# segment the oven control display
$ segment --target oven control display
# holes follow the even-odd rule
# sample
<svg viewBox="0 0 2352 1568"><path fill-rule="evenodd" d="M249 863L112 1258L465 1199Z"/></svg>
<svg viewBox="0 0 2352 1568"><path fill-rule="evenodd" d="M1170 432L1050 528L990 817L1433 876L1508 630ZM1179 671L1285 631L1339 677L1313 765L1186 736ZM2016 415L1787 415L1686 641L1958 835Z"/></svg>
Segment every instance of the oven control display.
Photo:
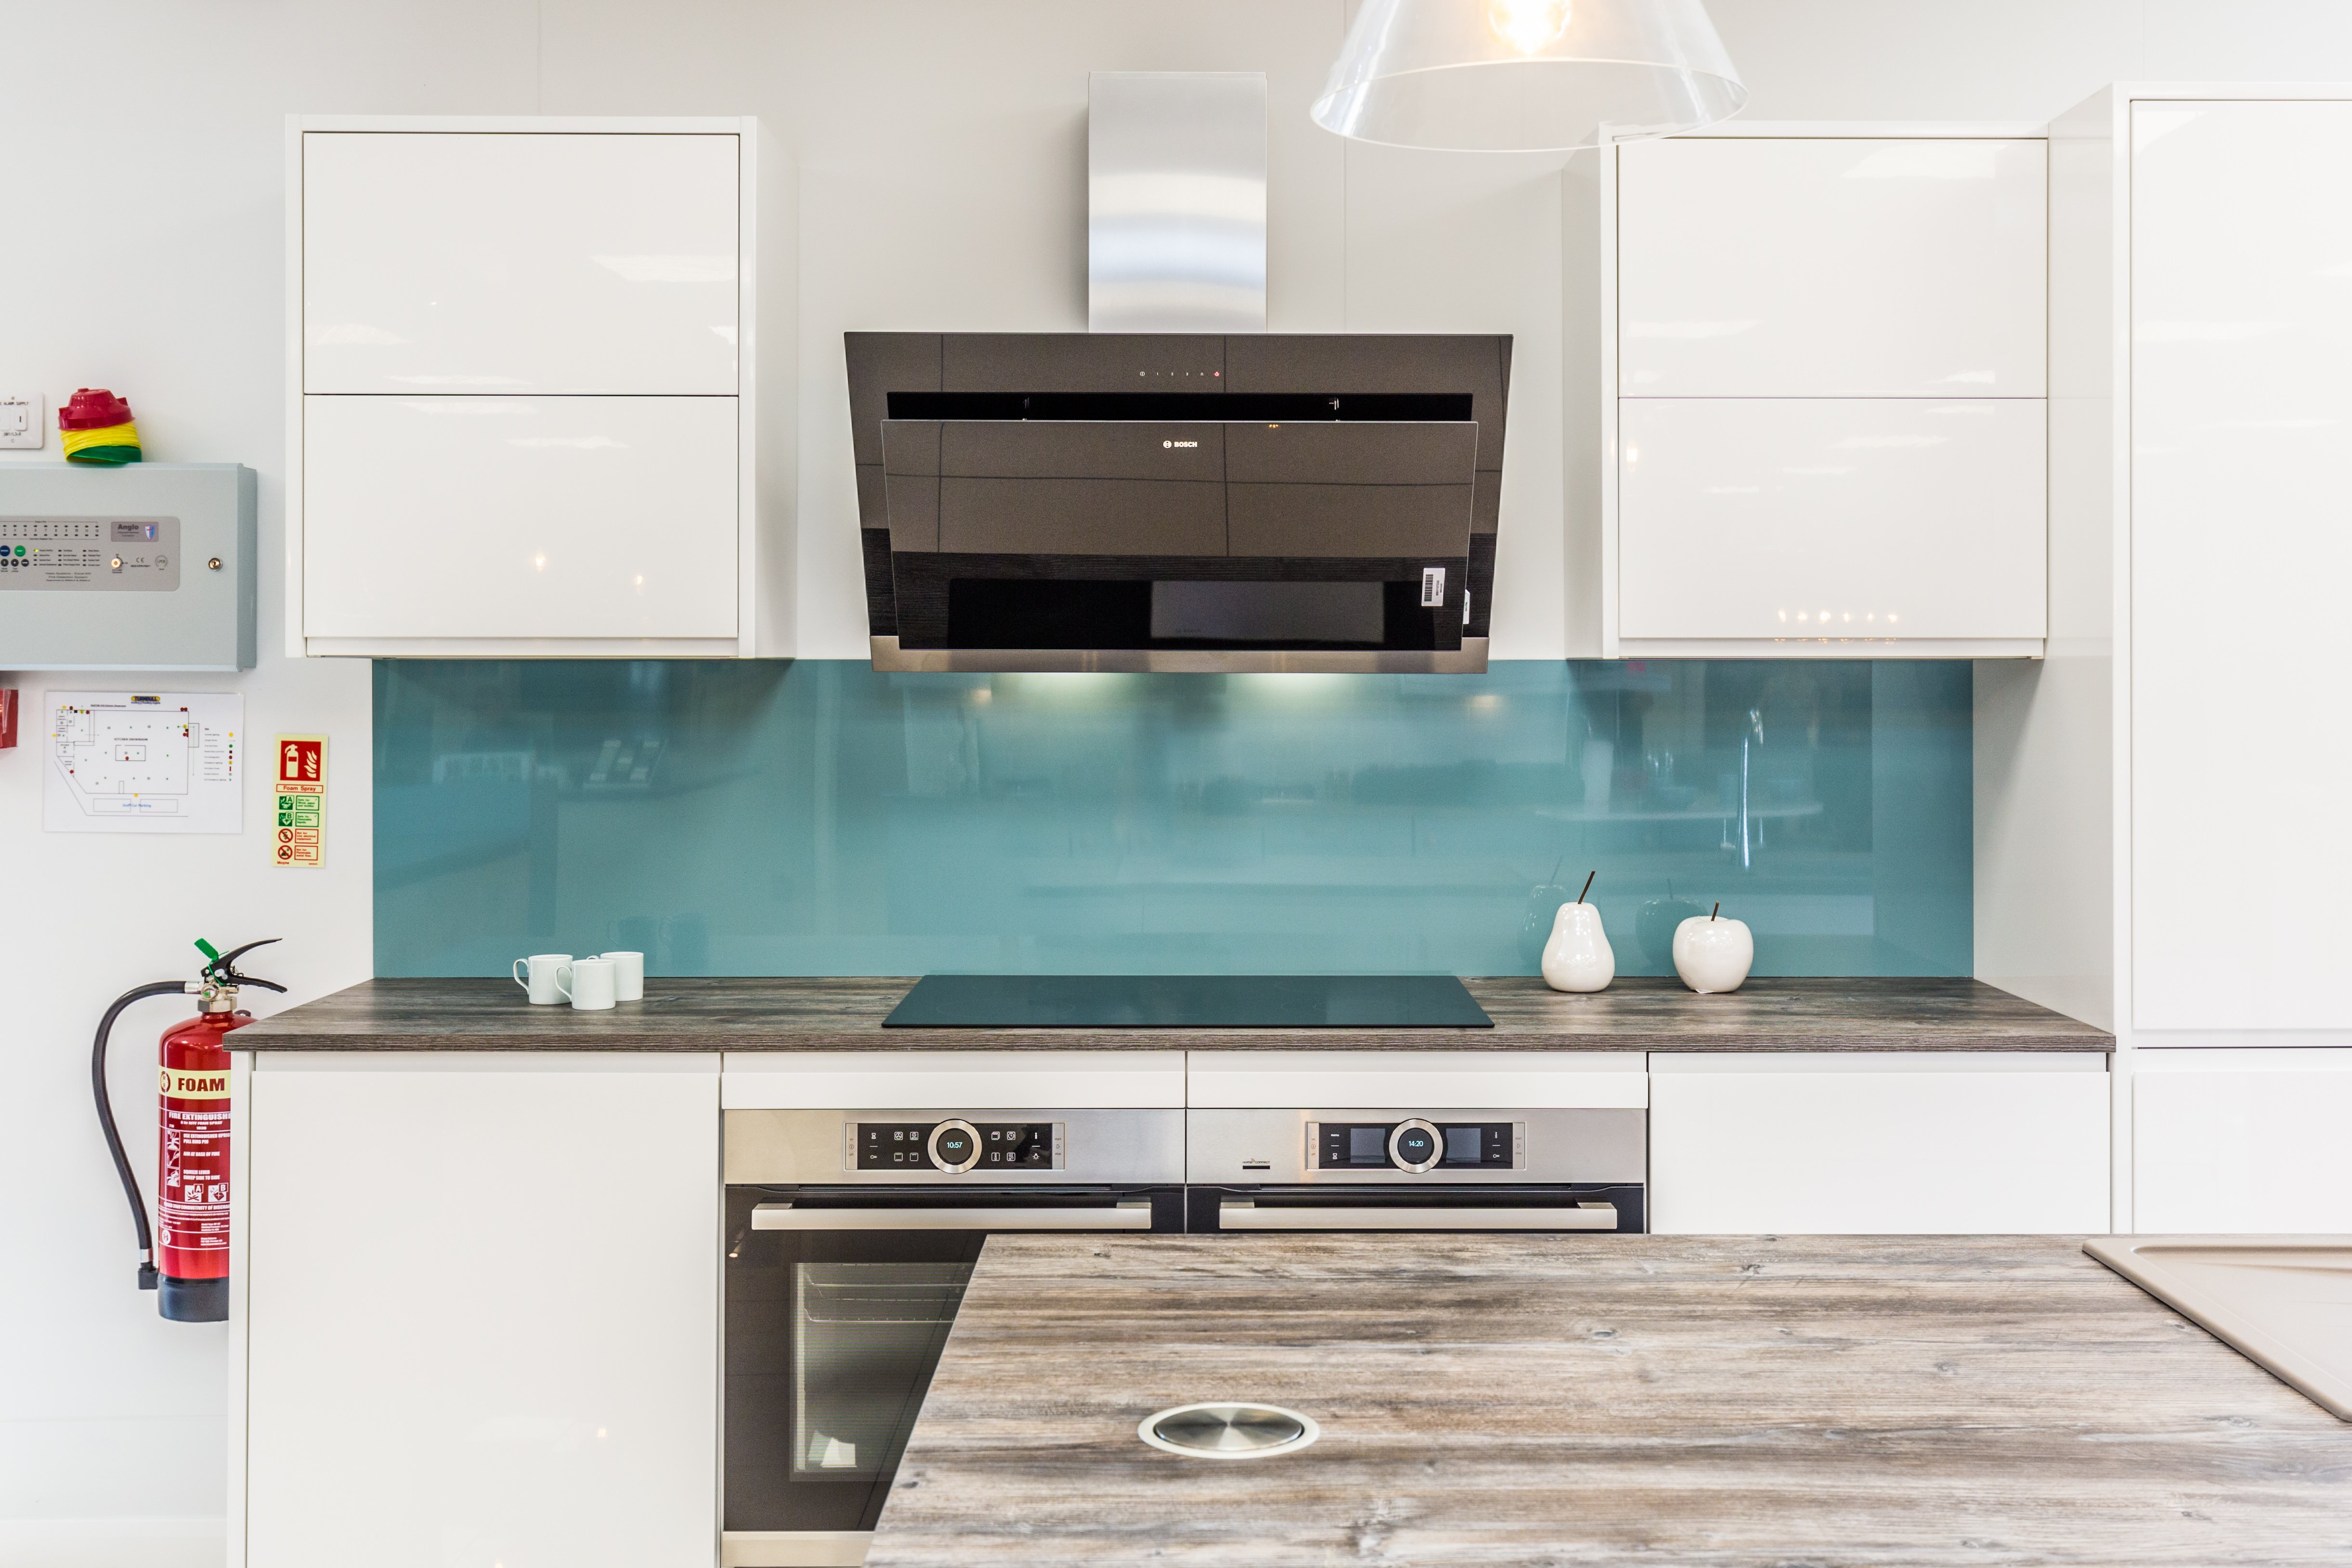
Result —
<svg viewBox="0 0 2352 1568"><path fill-rule="evenodd" d="M1486 1168L1511 1169L1517 1164L1517 1125L1510 1123L1465 1124L1413 1122L1402 1124L1317 1124L1314 1145L1316 1167L1325 1169L1402 1168L1410 1170Z"/></svg>
<svg viewBox="0 0 2352 1568"><path fill-rule="evenodd" d="M855 1133L856 1168L862 1170L917 1169L977 1173L1011 1168L1035 1170L1057 1168L1054 1124L955 1123L859 1123Z"/></svg>

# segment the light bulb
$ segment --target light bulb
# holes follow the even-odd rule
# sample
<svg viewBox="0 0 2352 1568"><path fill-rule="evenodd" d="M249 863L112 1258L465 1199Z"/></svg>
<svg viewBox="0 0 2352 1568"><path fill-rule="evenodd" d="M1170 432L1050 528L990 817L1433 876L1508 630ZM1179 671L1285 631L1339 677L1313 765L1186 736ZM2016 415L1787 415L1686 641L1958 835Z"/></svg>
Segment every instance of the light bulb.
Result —
<svg viewBox="0 0 2352 1568"><path fill-rule="evenodd" d="M1496 34L1522 55L1530 57L1562 35L1570 22L1570 0L1488 0L1487 12L1490 26Z"/></svg>

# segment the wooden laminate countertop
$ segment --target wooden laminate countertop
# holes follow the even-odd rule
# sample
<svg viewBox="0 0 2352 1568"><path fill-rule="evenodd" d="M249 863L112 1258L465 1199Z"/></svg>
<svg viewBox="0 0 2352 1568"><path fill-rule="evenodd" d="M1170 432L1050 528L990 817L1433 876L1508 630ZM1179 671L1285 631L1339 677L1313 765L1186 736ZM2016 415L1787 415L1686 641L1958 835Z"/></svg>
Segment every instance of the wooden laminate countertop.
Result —
<svg viewBox="0 0 2352 1568"><path fill-rule="evenodd" d="M882 1029L882 1020L913 983L912 978L647 978L645 1000L594 1013L531 1004L509 978L374 979L264 1019L232 1037L236 1050L769 1051L989 1050L1923 1051L2112 1051L2113 1036L1970 978L1755 978L1736 994L1700 997L1671 978L1624 977L1597 995L1554 993L1536 977L1468 978L1466 986L1496 1022L1492 1030L1097 1030Z"/></svg>
<svg viewBox="0 0 2352 1568"><path fill-rule="evenodd" d="M1033 1565L1643 1564L1860 1568L1889 1564L2344 1564L2352 1562L2352 1429L2082 1253L2078 1239L2042 1238L1693 1238L1393 1236L998 1236L988 1240L874 1538L867 1568ZM1315 1446L1267 1460L1199 1460L1146 1448L1135 1428L1156 1409L1215 1399L1266 1401L1320 1422Z"/></svg>

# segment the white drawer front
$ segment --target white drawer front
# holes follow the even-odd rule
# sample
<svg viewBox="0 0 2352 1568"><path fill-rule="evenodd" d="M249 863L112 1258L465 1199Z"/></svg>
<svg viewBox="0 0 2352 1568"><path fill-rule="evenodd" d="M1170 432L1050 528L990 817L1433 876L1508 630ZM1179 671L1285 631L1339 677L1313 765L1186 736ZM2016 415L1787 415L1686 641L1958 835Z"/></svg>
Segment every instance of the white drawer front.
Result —
<svg viewBox="0 0 2352 1568"><path fill-rule="evenodd" d="M1189 1053L1190 1103L1196 1107L1263 1108L1346 1105L1419 1110L1484 1108L1637 1109L1648 1103L1645 1058L1639 1052L1197 1051Z"/></svg>
<svg viewBox="0 0 2352 1568"><path fill-rule="evenodd" d="M898 1107L1116 1109L1181 1108L1185 1103L1184 1055L1174 1051L1040 1051L730 1052L726 1055L721 1093L724 1109L865 1109Z"/></svg>
<svg viewBox="0 0 2352 1568"><path fill-rule="evenodd" d="M2109 1078L2105 1071L2021 1064L2021 1071L1843 1071L1832 1056L1758 1071L1681 1058L1652 1079L1650 1227L1658 1233L2053 1233L2105 1231L2109 1224Z"/></svg>

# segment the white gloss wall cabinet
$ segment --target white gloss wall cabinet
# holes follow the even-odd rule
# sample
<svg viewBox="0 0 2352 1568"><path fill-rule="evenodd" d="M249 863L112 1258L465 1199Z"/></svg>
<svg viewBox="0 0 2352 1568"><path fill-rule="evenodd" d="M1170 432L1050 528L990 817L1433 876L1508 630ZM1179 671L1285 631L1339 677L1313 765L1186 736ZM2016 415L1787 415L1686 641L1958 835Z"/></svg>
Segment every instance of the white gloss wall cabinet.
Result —
<svg viewBox="0 0 2352 1568"><path fill-rule="evenodd" d="M719 1329L719 1061L717 1056L264 1056L242 1079L236 1322L244 1354L235 1453L243 1456L242 1493L232 1493L232 1560L245 1568L410 1568L420 1563L710 1564L717 1549Z"/></svg>
<svg viewBox="0 0 2352 1568"><path fill-rule="evenodd" d="M2047 149L2039 127L1747 125L1604 148L1602 154L1602 532L1597 612L1603 656L2036 657L2047 629Z"/></svg>
<svg viewBox="0 0 2352 1568"><path fill-rule="evenodd" d="M706 397L535 397L311 396L305 400L306 490L311 517L333 521L311 528L304 616L312 635L333 638L733 639L737 626L736 415L732 399Z"/></svg>
<svg viewBox="0 0 2352 1568"><path fill-rule="evenodd" d="M2045 412L2040 399L1759 398L1627 399L1621 411L1620 549L1622 633L1628 639L1911 638L1938 640L1990 639L2036 645L2043 632Z"/></svg>
<svg viewBox="0 0 2352 1568"><path fill-rule="evenodd" d="M2352 443L2352 101L2198 102L2141 101L2131 108L2131 461L2133 1020L2143 1030L2352 1030L2352 949L2335 907L2352 881L2352 840L2342 825L2352 792L2352 732L2332 695L2352 653L2352 508L2347 506L2347 463ZM2261 643L2258 666L2217 654L2217 640L2255 633ZM2236 759L2212 740L2223 732L2247 742Z"/></svg>
<svg viewBox="0 0 2352 1568"><path fill-rule="evenodd" d="M1657 1233L1937 1234L2103 1232L2108 1211L2108 1084L2104 1056L2085 1053L1860 1053L1651 1054L1651 1228Z"/></svg>
<svg viewBox="0 0 2352 1568"><path fill-rule="evenodd" d="M1682 397L2043 396L2044 380L2046 143L2040 139L1756 135L1689 136L1625 143L1617 149L1618 388L1622 395Z"/></svg>
<svg viewBox="0 0 2352 1568"><path fill-rule="evenodd" d="M792 653L794 205L788 163L752 120L372 119L298 117L289 119L289 642L291 653L449 656L779 656Z"/></svg>
<svg viewBox="0 0 2352 1568"><path fill-rule="evenodd" d="M302 138L303 387L309 394L457 392L736 396L738 319L740 134L612 134L312 131Z"/></svg>

